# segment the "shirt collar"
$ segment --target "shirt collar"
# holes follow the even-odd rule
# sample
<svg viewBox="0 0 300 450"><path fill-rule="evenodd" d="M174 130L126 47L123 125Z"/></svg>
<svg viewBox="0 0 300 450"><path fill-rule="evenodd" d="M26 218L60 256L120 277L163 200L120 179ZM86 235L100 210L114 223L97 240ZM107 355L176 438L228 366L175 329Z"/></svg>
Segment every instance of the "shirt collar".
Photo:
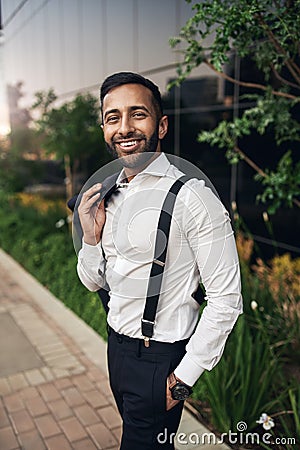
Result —
<svg viewBox="0 0 300 450"><path fill-rule="evenodd" d="M168 171L170 166L170 162L169 161L164 153L161 153L158 157L153 160L143 171L137 174L135 178L139 177L143 175L151 175L161 177L166 176L167 172ZM116 183L119 183L123 181L126 177L124 170L123 168L117 179Z"/></svg>

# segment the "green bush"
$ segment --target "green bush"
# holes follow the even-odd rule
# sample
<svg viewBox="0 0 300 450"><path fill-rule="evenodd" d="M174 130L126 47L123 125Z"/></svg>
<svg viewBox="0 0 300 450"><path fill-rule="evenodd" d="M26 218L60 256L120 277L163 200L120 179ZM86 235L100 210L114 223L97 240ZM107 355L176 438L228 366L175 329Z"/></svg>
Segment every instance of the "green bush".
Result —
<svg viewBox="0 0 300 450"><path fill-rule="evenodd" d="M46 211L36 209L29 206L25 206L15 197L0 193L0 246L11 255L68 307L99 333L102 337L106 338L106 322L105 313L100 299L97 293L88 292L86 288L79 281L76 270L77 260L73 246L72 238L67 225L57 229L55 225L66 213L60 208L53 208Z"/></svg>
<svg viewBox="0 0 300 450"><path fill-rule="evenodd" d="M274 393L278 385L278 374L280 370L280 363L274 356L269 345L265 342L265 338L261 332L252 333L249 325L246 320L245 316L241 316L228 340L224 354L218 365L210 372L205 372L196 385L194 395L210 403L212 423L217 430L224 433L230 430L236 430L236 425L241 421L247 422L249 431L257 426L256 422L262 412L273 410L278 401Z"/></svg>

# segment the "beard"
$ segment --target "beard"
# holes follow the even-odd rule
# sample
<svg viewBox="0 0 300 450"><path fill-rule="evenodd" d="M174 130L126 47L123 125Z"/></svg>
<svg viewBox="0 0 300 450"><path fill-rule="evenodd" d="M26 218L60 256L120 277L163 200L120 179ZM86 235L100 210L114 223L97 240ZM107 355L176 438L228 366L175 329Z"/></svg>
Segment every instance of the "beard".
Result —
<svg viewBox="0 0 300 450"><path fill-rule="evenodd" d="M148 140L144 134L131 134L123 138L125 139L140 140L144 140L145 144L141 151L123 156L120 156L117 151L115 143L113 142L109 144L105 142L106 147L108 151L113 157L115 159L119 159L123 167L130 168L137 168L142 166L146 164L153 156L156 151L159 140L158 133L158 125L154 132Z"/></svg>

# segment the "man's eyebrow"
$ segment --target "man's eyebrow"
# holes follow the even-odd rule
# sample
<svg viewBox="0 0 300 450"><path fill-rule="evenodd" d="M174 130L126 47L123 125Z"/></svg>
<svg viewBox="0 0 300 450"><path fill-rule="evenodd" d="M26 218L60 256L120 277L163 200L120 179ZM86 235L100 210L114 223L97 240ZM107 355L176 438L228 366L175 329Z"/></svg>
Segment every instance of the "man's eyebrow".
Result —
<svg viewBox="0 0 300 450"><path fill-rule="evenodd" d="M116 109L112 109L105 112L104 117L104 118L108 117L106 116L113 113L119 113L119 110L115 108Z"/></svg>
<svg viewBox="0 0 300 450"><path fill-rule="evenodd" d="M139 109L143 110L149 114L150 114L150 111L143 105L133 105L135 106L131 106L130 109L132 111L139 110Z"/></svg>
<svg viewBox="0 0 300 450"><path fill-rule="evenodd" d="M149 114L151 114L149 110L143 105L134 105L129 107L130 111L143 110ZM113 109L111 109L105 112L104 116L104 120L109 114L111 114L119 113L120 111L120 110L116 108Z"/></svg>

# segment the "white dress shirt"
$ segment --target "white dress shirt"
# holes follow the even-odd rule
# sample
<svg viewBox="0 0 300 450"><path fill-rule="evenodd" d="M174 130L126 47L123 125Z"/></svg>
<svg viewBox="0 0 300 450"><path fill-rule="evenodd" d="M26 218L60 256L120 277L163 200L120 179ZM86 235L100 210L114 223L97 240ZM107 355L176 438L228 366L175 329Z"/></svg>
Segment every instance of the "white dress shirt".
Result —
<svg viewBox="0 0 300 450"><path fill-rule="evenodd" d="M220 201L203 180L191 179L185 183L177 196L173 213L165 268L155 322L153 340L165 342L173 342L191 337L186 348L187 352L175 371L175 375L191 387L205 369L210 370L216 365L222 355L226 340L238 316L242 311L239 264L234 237L228 213ZM78 275L84 285L91 291L95 291L108 285L110 294L108 323L116 332L136 338L142 338L141 325L153 255L158 221L163 202L169 189L176 179L184 174L171 164L163 153L145 169L136 175L126 187L121 188L118 194L110 198L106 211L106 219L101 242L94 247L84 242L78 256ZM200 281L205 285L207 303L198 323L199 306L192 296ZM118 180L125 176L121 173Z"/></svg>

